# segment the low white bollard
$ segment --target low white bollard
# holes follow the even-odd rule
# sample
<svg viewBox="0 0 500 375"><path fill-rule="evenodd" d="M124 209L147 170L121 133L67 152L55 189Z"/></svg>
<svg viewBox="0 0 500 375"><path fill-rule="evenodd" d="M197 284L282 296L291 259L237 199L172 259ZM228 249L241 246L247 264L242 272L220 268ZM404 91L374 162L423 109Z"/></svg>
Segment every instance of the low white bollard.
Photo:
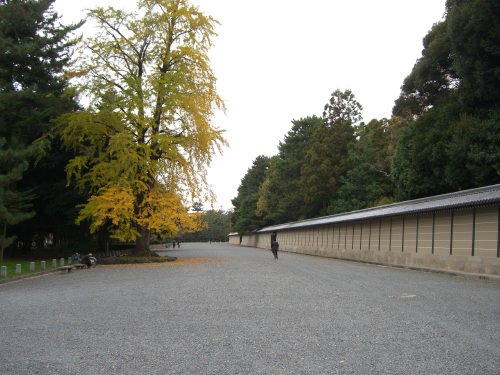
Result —
<svg viewBox="0 0 500 375"><path fill-rule="evenodd" d="M52 259L52 268L57 268L57 260L56 259Z"/></svg>
<svg viewBox="0 0 500 375"><path fill-rule="evenodd" d="M1 266L0 269L0 277L7 277L7 267L5 266Z"/></svg>
<svg viewBox="0 0 500 375"><path fill-rule="evenodd" d="M65 265L65 259L64 258L60 258L60 265L61 267Z"/></svg>
<svg viewBox="0 0 500 375"><path fill-rule="evenodd" d="M35 270L35 262L30 262L29 267L30 272L34 272Z"/></svg>
<svg viewBox="0 0 500 375"><path fill-rule="evenodd" d="M21 264L16 264L16 268L15 273L17 274L21 274Z"/></svg>
<svg viewBox="0 0 500 375"><path fill-rule="evenodd" d="M46 268L46 263L45 261L41 261L41 262L40 266L41 270L45 270Z"/></svg>

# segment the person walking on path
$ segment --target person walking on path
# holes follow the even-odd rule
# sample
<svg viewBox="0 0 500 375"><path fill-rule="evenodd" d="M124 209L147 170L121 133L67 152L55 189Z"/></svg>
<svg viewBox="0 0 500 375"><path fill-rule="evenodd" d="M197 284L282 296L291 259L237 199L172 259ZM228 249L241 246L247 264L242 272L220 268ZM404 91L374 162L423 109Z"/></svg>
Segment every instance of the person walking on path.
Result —
<svg viewBox="0 0 500 375"><path fill-rule="evenodd" d="M274 259L278 259L278 252L279 244L277 241L277 233L275 230L271 235L271 249L274 256Z"/></svg>

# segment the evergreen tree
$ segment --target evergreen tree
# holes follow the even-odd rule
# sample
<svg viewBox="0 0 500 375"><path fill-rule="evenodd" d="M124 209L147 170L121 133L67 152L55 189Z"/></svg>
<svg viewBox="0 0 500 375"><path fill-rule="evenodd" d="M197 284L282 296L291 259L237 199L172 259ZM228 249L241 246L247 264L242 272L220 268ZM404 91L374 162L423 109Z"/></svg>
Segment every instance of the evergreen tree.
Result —
<svg viewBox="0 0 500 375"><path fill-rule="evenodd" d="M71 33L80 25L64 26L60 24L58 15L52 10L53 0L0 0L0 75L0 136L4 138L9 145L15 145L16 150L25 156L26 167L23 176L10 189L32 190L35 194L34 207L38 216L16 227L16 231L22 236L25 243L29 243L36 232L55 232L56 228L74 221L74 206L79 199L65 187L64 167L69 157L54 144L51 153L36 165L33 162L35 154L33 146L34 141L48 132L53 126L52 121L60 115L73 110L76 106L64 74L65 67L69 64L71 49L75 42L71 37Z"/></svg>
<svg viewBox="0 0 500 375"><path fill-rule="evenodd" d="M338 213L362 209L392 202L392 184L390 174L390 135L389 124L387 119L379 120L372 120L367 124L361 123L357 130L357 140L353 142L349 154L351 168L343 178L335 200L330 205L329 212Z"/></svg>
<svg viewBox="0 0 500 375"><path fill-rule="evenodd" d="M441 105L424 114L399 132L398 141L392 162L392 175L394 183L396 199L403 200L412 199L493 184L500 182L500 162L499 141L500 119L496 117L485 120L461 113L462 108L457 98L453 98L445 105Z"/></svg>
<svg viewBox="0 0 500 375"><path fill-rule="evenodd" d="M496 0L447 0L446 6L447 10L446 20L447 24L447 33L449 37L449 47L454 69L460 78L460 84L459 88L461 104L466 112L483 118L491 116L490 110L494 108L498 109L500 105L500 2Z"/></svg>
<svg viewBox="0 0 500 375"><path fill-rule="evenodd" d="M500 54L500 4L493 0L447 0L446 19L435 25L424 39L423 57L418 60L411 73L405 80L400 98L396 102L393 113L406 118L408 126L400 131L393 160L392 173L396 199L411 199L498 183L500 179L499 131L500 127L500 72L499 68Z"/></svg>
<svg viewBox="0 0 500 375"><path fill-rule="evenodd" d="M35 214L30 210L31 206L30 202L31 197L29 192L22 192L17 189L16 185L22 178L22 176L28 167L28 158L30 157L31 149L24 147L18 147L12 144L8 146L4 138L0 138L0 261L3 261L4 250L15 241L16 237L15 235L8 236L8 227L17 224L30 218Z"/></svg>
<svg viewBox="0 0 500 375"><path fill-rule="evenodd" d="M203 213L203 220L206 224L205 228L198 232L192 233L187 233L182 236L183 241L196 242L203 242L214 241L223 242L228 241L226 237L231 231L231 221L232 211L225 211L220 209L218 210L208 210Z"/></svg>
<svg viewBox="0 0 500 375"><path fill-rule="evenodd" d="M435 24L424 38L423 41L424 48L422 52L422 57L417 60L409 76L406 77L401 88L401 93L399 98L395 101L395 105L393 109L393 114L398 116L413 118L420 115L438 105L440 100L448 98L449 94L455 90L459 83L459 78L453 66L453 59L447 25L447 20Z"/></svg>
<svg viewBox="0 0 500 375"><path fill-rule="evenodd" d="M74 44L74 40L70 39L70 34L79 25L61 26L58 22L58 14L52 11L53 0L0 0L0 48L3 52L0 56L0 136L5 137L9 143L15 140L21 145L29 145L52 127L51 120L63 113L72 110L75 105L70 95L66 92L67 82L63 75L64 69L69 63L71 48Z"/></svg>
<svg viewBox="0 0 500 375"><path fill-rule="evenodd" d="M304 197L300 183L302 169L304 165L306 153L311 146L311 142L312 136L316 129L320 127L322 122L321 118L312 116L292 121L292 127L285 137L283 142L279 143L279 153L277 157L272 158L270 167L260 191L258 205L258 212L264 219L270 223L280 223L298 220L302 216Z"/></svg>
<svg viewBox="0 0 500 375"><path fill-rule="evenodd" d="M332 95L329 102L325 106L323 117L323 122L315 131L313 135L310 148L307 152L304 165L301 172L301 188L304 193L304 197L302 217L308 218L327 214L330 206L336 195L341 184L341 180L350 168L349 151L351 144L355 139L355 129L354 124L360 120L362 107L355 99L354 94L349 90L344 91L336 90Z"/></svg>
<svg viewBox="0 0 500 375"><path fill-rule="evenodd" d="M232 226L233 230L239 233L246 233L264 226L265 222L257 214L257 204L259 196L259 192L271 162L269 157L260 155L254 160L253 164L242 179L239 187L237 196L231 201L235 208L232 217Z"/></svg>

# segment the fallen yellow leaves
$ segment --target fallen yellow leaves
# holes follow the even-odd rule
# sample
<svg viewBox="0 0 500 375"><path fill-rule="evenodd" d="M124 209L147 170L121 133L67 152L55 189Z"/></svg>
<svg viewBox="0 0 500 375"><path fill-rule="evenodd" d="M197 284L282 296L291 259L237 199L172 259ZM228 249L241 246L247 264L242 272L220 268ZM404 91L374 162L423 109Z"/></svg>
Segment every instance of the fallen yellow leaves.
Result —
<svg viewBox="0 0 500 375"><path fill-rule="evenodd" d="M222 261L218 258L211 258L194 257L190 258L178 258L176 261L168 262L151 263L127 264L104 265L100 265L99 268L105 267L108 268L138 268L151 267L174 266L183 266L197 264L218 263Z"/></svg>

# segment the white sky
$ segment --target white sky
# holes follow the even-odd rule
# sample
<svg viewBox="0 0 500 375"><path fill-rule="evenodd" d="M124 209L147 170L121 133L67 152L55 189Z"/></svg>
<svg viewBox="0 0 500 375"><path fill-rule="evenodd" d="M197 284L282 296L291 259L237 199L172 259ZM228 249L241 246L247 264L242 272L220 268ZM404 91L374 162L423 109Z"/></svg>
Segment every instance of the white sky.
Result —
<svg viewBox="0 0 500 375"><path fill-rule="evenodd" d="M210 54L213 69L218 81L218 92L227 105L227 113L218 115L213 124L226 130L226 138L230 144L223 154L217 156L209 169L209 181L218 197L217 208L231 209L231 199L235 197L241 179L258 155L276 155L278 143L290 129L292 120L314 115L321 116L323 107L336 89L351 89L362 106L364 121L390 116L394 100L398 97L403 80L410 72L417 58L421 56L423 38L434 23L442 20L446 0L191 0L203 12L216 18L221 24L217 30L219 35ZM55 7L66 24L83 18L85 9L97 6L133 7L136 0L56 0Z"/></svg>

